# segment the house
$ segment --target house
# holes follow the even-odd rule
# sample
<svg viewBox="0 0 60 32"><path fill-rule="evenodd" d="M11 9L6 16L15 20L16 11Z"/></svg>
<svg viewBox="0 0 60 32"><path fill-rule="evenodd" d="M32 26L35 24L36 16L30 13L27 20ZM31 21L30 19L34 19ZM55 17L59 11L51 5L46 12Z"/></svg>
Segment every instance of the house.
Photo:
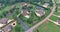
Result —
<svg viewBox="0 0 60 32"><path fill-rule="evenodd" d="M13 19L12 20L7 18L4 18L0 19L0 27L2 27L12 21Z"/></svg>
<svg viewBox="0 0 60 32"><path fill-rule="evenodd" d="M31 17L29 16L29 12L27 10L23 10L22 13L23 16L27 18Z"/></svg>
<svg viewBox="0 0 60 32"><path fill-rule="evenodd" d="M36 15L40 17L44 15L46 13L42 10L44 10L42 7L38 6L36 8L36 12L35 10Z"/></svg>
<svg viewBox="0 0 60 32"><path fill-rule="evenodd" d="M60 24L60 20L56 20L57 23Z"/></svg>
<svg viewBox="0 0 60 32"><path fill-rule="evenodd" d="M49 4L50 3L44 3L43 7L47 8Z"/></svg>
<svg viewBox="0 0 60 32"><path fill-rule="evenodd" d="M3 28L3 30L4 32L8 32L12 29L12 25L7 25L7 26Z"/></svg>
<svg viewBox="0 0 60 32"><path fill-rule="evenodd" d="M16 26L16 21L13 22L5 26L3 29L4 32L8 32L11 31L12 28Z"/></svg>

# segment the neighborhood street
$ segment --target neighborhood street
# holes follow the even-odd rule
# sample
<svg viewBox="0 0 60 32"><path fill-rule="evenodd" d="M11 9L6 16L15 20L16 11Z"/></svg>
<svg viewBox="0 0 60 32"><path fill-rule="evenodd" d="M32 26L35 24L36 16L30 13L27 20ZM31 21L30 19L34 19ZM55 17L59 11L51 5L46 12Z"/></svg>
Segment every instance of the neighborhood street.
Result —
<svg viewBox="0 0 60 32"><path fill-rule="evenodd" d="M25 31L26 31L30 28L18 17L17 16L18 21L22 26Z"/></svg>
<svg viewBox="0 0 60 32"><path fill-rule="evenodd" d="M51 8L51 12L46 18L35 25L25 32L31 32L36 28L46 21L46 20L50 18L55 11L56 6L54 2L54 0L52 0L54 4L52 10Z"/></svg>

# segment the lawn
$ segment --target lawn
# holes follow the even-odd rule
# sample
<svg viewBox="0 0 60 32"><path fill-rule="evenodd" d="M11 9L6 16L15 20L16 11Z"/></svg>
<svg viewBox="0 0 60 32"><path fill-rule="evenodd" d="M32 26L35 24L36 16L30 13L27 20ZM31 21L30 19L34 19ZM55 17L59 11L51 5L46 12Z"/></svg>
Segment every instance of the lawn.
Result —
<svg viewBox="0 0 60 32"><path fill-rule="evenodd" d="M50 19L54 21L58 20L59 18L55 16L51 16Z"/></svg>
<svg viewBox="0 0 60 32"><path fill-rule="evenodd" d="M8 6L4 8L5 9L0 10L0 15L1 15L5 12L11 7Z"/></svg>
<svg viewBox="0 0 60 32"><path fill-rule="evenodd" d="M60 12L54 12L55 15L59 15L60 13Z"/></svg>
<svg viewBox="0 0 60 32"><path fill-rule="evenodd" d="M60 26L54 25L56 24L49 22L47 22L38 27L35 31L40 32L60 32Z"/></svg>
<svg viewBox="0 0 60 32"><path fill-rule="evenodd" d="M24 32L24 30L21 25L17 22L17 25L9 32Z"/></svg>
<svg viewBox="0 0 60 32"><path fill-rule="evenodd" d="M59 0L54 0L57 5L58 1Z"/></svg>

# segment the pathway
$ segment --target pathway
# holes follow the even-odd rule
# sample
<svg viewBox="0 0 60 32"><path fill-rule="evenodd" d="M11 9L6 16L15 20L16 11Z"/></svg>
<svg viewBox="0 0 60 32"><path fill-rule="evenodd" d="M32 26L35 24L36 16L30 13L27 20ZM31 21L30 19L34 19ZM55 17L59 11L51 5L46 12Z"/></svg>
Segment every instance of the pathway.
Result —
<svg viewBox="0 0 60 32"><path fill-rule="evenodd" d="M48 19L49 21L57 25L60 25L60 24L59 24L56 22L50 19Z"/></svg>

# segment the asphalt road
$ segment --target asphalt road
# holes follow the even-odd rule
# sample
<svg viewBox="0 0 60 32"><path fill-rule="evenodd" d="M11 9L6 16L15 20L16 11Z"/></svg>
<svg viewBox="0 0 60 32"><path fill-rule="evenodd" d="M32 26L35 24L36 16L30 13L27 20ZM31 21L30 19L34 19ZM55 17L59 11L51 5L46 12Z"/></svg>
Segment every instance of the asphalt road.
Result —
<svg viewBox="0 0 60 32"><path fill-rule="evenodd" d="M17 16L18 21L22 26L25 31L26 31L30 28L25 24L27 23L25 23L18 17Z"/></svg>

